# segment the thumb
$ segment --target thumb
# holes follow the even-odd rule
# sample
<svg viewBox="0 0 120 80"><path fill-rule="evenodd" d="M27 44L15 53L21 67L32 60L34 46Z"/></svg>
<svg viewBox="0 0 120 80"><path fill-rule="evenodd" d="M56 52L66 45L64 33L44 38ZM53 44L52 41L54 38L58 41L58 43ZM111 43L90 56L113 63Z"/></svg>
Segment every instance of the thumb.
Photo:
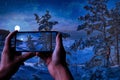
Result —
<svg viewBox="0 0 120 80"><path fill-rule="evenodd" d="M60 62L62 58L64 58L66 53L65 52L62 42L62 36L59 32L58 35L56 37L56 46L52 56L52 60L56 62L56 64L59 60Z"/></svg>
<svg viewBox="0 0 120 80"><path fill-rule="evenodd" d="M58 35L56 37L56 44L55 49L59 49L63 47L62 40L62 36L59 32Z"/></svg>

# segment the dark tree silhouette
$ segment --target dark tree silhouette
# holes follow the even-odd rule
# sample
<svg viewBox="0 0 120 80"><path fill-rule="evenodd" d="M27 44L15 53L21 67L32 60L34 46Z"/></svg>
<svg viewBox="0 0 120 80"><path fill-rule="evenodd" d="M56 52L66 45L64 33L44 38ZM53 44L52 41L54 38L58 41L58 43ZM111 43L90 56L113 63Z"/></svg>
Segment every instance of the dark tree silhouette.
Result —
<svg viewBox="0 0 120 80"><path fill-rule="evenodd" d="M34 13L36 14L34 14L36 18L35 19L39 25L39 26L38 30L41 31L42 30L47 31L51 31L53 27L53 25L55 25L59 23L56 21L50 21L51 17L52 18L49 12L50 11L46 11L46 14L40 17L39 18L38 14Z"/></svg>
<svg viewBox="0 0 120 80"><path fill-rule="evenodd" d="M119 60L119 48L120 34L119 36L120 32L119 33L120 27L119 28L120 23L120 2L118 2L116 3L116 7L110 10L107 9L107 5L105 4L109 1L107 0L88 0L88 5L84 7L88 12L85 16L81 16L80 15L79 20L81 20L82 24L78 26L77 30L79 30L77 31L83 30L87 32L88 38L85 40L81 40L80 42L84 41L84 43L80 43L80 45L78 45L76 41L76 43L78 47L81 45L84 45L83 49L85 47L91 46L95 46L94 47L95 56L93 58L97 57L97 55L102 55L105 60L104 63L105 66L109 66L110 62L109 59L110 61L111 50L115 50L116 54L117 63L119 66L120 61ZM116 49L112 49L111 46L114 46L115 48ZM95 34L92 33L94 32ZM75 47L74 45L73 48Z"/></svg>
<svg viewBox="0 0 120 80"><path fill-rule="evenodd" d="M108 32L109 32L111 36L112 37L108 38L112 40L112 44L114 45L116 50L115 49L116 57L116 61L119 66L120 62L120 58L119 60L120 54L119 56L119 51L120 47L119 49L120 35L120 2L117 2L116 5L116 7L112 9L111 9L109 17L110 17L109 23L111 27L109 28Z"/></svg>
<svg viewBox="0 0 120 80"><path fill-rule="evenodd" d="M36 21L38 25L39 23L39 26L38 30L41 31L51 31L54 25L58 24L58 21L51 21L49 20L53 17L49 14L51 13L47 10L45 14L43 16L39 17L38 14L34 13L36 14L34 14L35 18ZM67 38L70 37L70 34L61 32L63 37L63 38Z"/></svg>
<svg viewBox="0 0 120 80"><path fill-rule="evenodd" d="M27 38L27 42L26 40L27 46L29 49L30 50L35 50L35 46L32 40L32 39L31 35L28 35Z"/></svg>
<svg viewBox="0 0 120 80"><path fill-rule="evenodd" d="M87 4L84 8L84 9L89 12L84 16L80 16L79 19L80 20L82 24L78 26L77 30L79 30L77 31L83 30L87 32L87 39L85 40L80 39L79 42L73 43L78 45L76 46L80 47L82 44L83 46L83 50L85 47L94 46L94 49L93 47L95 55L102 55L104 59L104 66L109 66L110 62L109 60L111 52L111 46L113 46L113 40L111 38L112 36L108 31L110 27L111 26L110 21L112 17L111 18L111 13L109 9L108 10L106 3L107 5L108 0L88 0L88 6ZM80 43L80 45L79 45L76 43ZM73 48L75 47L74 45Z"/></svg>

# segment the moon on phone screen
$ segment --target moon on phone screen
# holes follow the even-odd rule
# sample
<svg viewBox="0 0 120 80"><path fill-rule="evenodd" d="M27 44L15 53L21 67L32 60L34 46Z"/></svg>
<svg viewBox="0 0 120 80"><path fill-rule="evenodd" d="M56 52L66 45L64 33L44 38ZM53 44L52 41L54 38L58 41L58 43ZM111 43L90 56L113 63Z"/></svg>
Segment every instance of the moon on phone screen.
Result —
<svg viewBox="0 0 120 80"><path fill-rule="evenodd" d="M25 39L21 38L22 41Z"/></svg>
<svg viewBox="0 0 120 80"><path fill-rule="evenodd" d="M20 27L21 26L17 25L15 26L15 30L20 31Z"/></svg>

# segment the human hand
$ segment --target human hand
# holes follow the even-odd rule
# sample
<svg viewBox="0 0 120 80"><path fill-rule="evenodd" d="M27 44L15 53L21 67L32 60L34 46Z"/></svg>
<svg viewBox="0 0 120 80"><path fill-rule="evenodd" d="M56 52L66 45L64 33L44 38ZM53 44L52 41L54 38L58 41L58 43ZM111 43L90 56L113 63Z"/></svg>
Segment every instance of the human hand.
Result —
<svg viewBox="0 0 120 80"><path fill-rule="evenodd" d="M73 78L66 64L66 53L62 43L62 38L61 34L58 34L56 37L56 46L54 52L51 54L46 54L48 53L44 54L40 53L35 54L40 57L44 60L47 65L48 69L50 73L53 77L55 80L73 80Z"/></svg>
<svg viewBox="0 0 120 80"><path fill-rule="evenodd" d="M24 61L36 55L35 53L30 53L30 52L23 55L21 53L15 52L15 51L14 47L11 48L10 46L12 37L16 34L17 31L13 31L15 32L10 33L6 38L4 47L1 55L0 70L0 80L6 80L7 78L7 80L11 78L11 77L19 68L21 64L23 64Z"/></svg>

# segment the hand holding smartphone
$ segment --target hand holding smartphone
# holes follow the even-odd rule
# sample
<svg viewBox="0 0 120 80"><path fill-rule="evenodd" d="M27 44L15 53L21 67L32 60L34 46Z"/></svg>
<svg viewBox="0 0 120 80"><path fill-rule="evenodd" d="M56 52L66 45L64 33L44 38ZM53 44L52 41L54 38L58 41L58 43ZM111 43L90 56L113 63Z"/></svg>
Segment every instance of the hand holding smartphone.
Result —
<svg viewBox="0 0 120 80"><path fill-rule="evenodd" d="M52 52L54 50L56 43L56 38L57 32L55 31L40 31L34 32L28 31L30 32L17 32L15 38L15 50L19 52Z"/></svg>

